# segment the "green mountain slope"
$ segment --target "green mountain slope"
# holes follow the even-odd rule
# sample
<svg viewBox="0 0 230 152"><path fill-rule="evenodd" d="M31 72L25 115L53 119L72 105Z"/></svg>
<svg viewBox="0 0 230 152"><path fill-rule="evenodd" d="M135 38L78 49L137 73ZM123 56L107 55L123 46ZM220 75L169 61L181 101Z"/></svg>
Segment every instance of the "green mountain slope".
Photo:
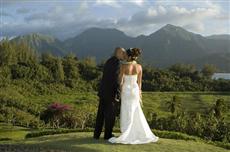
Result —
<svg viewBox="0 0 230 152"><path fill-rule="evenodd" d="M206 63L211 55L212 60L214 56L218 56L216 57L214 63L211 59L208 61L216 64L218 68L222 71L230 71L230 70L226 64L230 64L228 59L225 64L220 56L230 53L230 42L229 35L216 35L205 37L201 35L190 32L180 27L168 24L163 27L157 31L147 36L142 35L137 37L130 37L126 35L122 32L116 29L111 29L91 28L72 38L70 38L64 41L60 41L50 36L43 35L39 34L33 34L22 36L17 37L12 40L16 42L25 41L32 47L39 52L50 52L57 55L64 55L70 52L74 53L80 58L89 56L93 56L99 61L104 60L111 56L115 47L120 46L125 48L132 47L139 47L143 49L142 60L143 61L148 64L151 64L158 67L166 67L176 63L185 63L190 62L190 63L198 65L198 67L202 67Z"/></svg>
<svg viewBox="0 0 230 152"><path fill-rule="evenodd" d="M38 52L41 53L48 52L57 55L63 55L67 52L66 51L63 47L62 42L55 38L50 36L37 33L30 33L32 34L20 36L15 38L10 41L14 42L19 43L23 42L27 44Z"/></svg>

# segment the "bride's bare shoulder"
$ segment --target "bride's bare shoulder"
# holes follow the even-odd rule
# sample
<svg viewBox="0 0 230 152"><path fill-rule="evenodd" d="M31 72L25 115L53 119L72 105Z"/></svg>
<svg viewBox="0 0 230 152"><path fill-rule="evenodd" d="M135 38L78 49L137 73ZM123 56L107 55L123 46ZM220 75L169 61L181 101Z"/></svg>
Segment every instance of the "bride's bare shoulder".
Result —
<svg viewBox="0 0 230 152"><path fill-rule="evenodd" d="M142 68L142 65L141 64L137 64L138 69L139 68Z"/></svg>

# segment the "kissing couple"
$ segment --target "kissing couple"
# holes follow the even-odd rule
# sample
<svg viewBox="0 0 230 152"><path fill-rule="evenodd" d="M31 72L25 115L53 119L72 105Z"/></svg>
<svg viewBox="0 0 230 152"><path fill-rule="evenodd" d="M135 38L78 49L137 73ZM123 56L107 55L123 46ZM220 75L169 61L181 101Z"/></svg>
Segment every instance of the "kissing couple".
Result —
<svg viewBox="0 0 230 152"><path fill-rule="evenodd" d="M159 138L153 134L147 122L141 107L142 103L142 94L141 90L142 84L142 66L136 62L136 61L141 54L141 49L137 48L130 48L126 50L120 47L117 47L114 52L114 55L106 61L105 66L104 64L103 74L98 94L99 98L99 103L94 133L94 138L99 139L101 133L103 128L103 124L105 124L104 135L104 139L112 143L133 144L141 144L153 142L157 142ZM120 129L121 133L119 137L115 137L112 133L115 122L115 117L120 115Z"/></svg>

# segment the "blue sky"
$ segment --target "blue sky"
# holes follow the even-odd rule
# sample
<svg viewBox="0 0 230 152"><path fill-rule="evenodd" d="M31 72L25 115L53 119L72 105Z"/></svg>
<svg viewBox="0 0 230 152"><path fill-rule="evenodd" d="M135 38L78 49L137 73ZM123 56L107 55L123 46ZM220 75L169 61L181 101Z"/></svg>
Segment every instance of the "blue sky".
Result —
<svg viewBox="0 0 230 152"><path fill-rule="evenodd" d="M147 35L152 33L167 24L171 24L180 26L190 31L204 35L221 34L230 34L230 0L81 0L83 1L77 0L0 0L1 8L0 14L1 16L1 22L0 27L1 33L0 37L13 37L18 35L22 35L34 32L53 35L61 39L72 37L91 27L110 28L115 28L124 32L130 36L137 36L142 34Z"/></svg>

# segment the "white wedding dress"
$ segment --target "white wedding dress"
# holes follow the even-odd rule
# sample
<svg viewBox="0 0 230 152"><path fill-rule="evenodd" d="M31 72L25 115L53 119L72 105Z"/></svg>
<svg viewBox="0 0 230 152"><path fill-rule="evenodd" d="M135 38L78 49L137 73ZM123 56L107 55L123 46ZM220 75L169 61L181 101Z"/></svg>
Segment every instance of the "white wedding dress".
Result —
<svg viewBox="0 0 230 152"><path fill-rule="evenodd" d="M133 144L141 144L158 141L158 137L153 134L147 122L143 112L141 106L140 102L139 87L137 83L137 75L124 75L123 80L123 82L121 94L121 104L120 121L120 125L121 135L118 137L113 137L108 140L108 141L112 143Z"/></svg>

